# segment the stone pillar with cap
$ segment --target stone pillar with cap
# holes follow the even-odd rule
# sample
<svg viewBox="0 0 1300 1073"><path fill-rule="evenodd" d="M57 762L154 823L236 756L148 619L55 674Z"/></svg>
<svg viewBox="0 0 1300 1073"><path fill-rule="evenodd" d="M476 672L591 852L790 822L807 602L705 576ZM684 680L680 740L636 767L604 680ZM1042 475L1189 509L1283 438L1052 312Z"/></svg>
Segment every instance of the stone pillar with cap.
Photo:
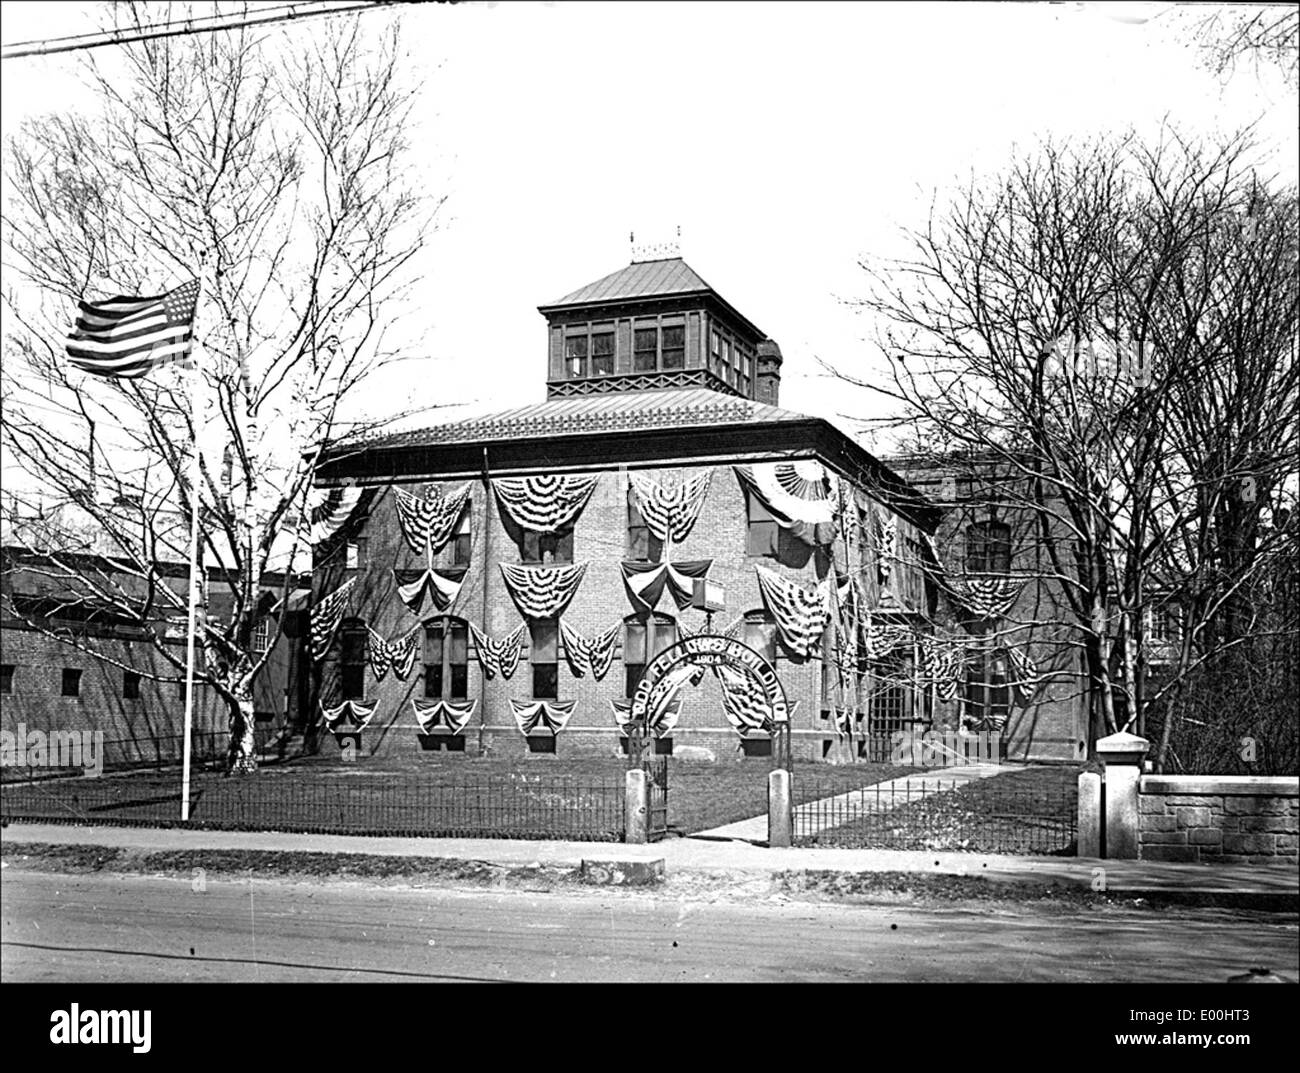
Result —
<svg viewBox="0 0 1300 1073"><path fill-rule="evenodd" d="M1137 859L1139 855L1139 797L1142 766L1150 745L1148 740L1124 731L1096 741L1096 754L1104 765L1104 801L1105 857L1113 859Z"/></svg>

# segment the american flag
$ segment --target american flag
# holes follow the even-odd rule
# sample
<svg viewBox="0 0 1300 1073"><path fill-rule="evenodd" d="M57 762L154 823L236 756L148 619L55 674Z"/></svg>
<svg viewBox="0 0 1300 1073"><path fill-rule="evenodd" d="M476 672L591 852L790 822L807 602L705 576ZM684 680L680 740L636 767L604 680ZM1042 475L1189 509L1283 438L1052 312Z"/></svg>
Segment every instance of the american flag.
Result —
<svg viewBox="0 0 1300 1073"><path fill-rule="evenodd" d="M68 338L67 352L74 365L91 374L115 378L138 378L159 365L187 359L192 343L192 326L199 290L198 280L192 280L167 294L153 297L117 297L94 303L81 301L74 331Z"/></svg>

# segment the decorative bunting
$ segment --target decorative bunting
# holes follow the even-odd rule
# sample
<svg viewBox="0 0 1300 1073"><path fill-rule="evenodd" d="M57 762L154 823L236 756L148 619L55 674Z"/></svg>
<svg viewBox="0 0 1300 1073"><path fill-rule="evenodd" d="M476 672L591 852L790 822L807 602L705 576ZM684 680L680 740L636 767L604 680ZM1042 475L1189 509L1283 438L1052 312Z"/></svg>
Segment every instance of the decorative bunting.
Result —
<svg viewBox="0 0 1300 1073"><path fill-rule="evenodd" d="M654 610L665 589L669 590L678 609L683 610L690 606L693 596L693 580L705 577L712 566L713 560L653 564L640 562L621 562L622 574L628 596L633 608L639 613Z"/></svg>
<svg viewBox="0 0 1300 1073"><path fill-rule="evenodd" d="M881 584L888 584L891 578L894 565L897 560L898 535L896 521L892 518L880 517L878 521L877 540L878 577Z"/></svg>
<svg viewBox="0 0 1300 1073"><path fill-rule="evenodd" d="M878 660L889 654L896 648L911 643L912 632L905 627L894 625L876 626L868 612L862 625L864 650L868 660Z"/></svg>
<svg viewBox="0 0 1300 1073"><path fill-rule="evenodd" d="M461 702L415 698L411 701L417 721L423 733L428 734L440 728L445 728L451 735L459 734L469 722L477 705L477 699Z"/></svg>
<svg viewBox="0 0 1300 1073"><path fill-rule="evenodd" d="M528 567L501 563L500 568L510 595L526 619L554 619L560 616L575 594L587 569L587 564L561 567Z"/></svg>
<svg viewBox="0 0 1300 1073"><path fill-rule="evenodd" d="M569 525L583 509L595 489L598 476L545 476L493 479L492 486L501 509L521 528L540 533L553 533Z"/></svg>
<svg viewBox="0 0 1300 1073"><path fill-rule="evenodd" d="M837 530L836 515L839 496L837 478L816 461L807 460L791 463L775 463L733 467L743 488L751 495L756 496L778 524L804 543L814 547L829 544L834 540Z"/></svg>
<svg viewBox="0 0 1300 1073"><path fill-rule="evenodd" d="M599 681L607 674L612 664L616 644L622 629L622 623L616 624L604 633L590 639L584 638L571 629L562 619L560 625L567 660L575 677L582 677L587 671L591 672L594 679Z"/></svg>
<svg viewBox="0 0 1300 1073"><path fill-rule="evenodd" d="M455 601L463 584L464 573L457 577L445 575L429 567L415 576L413 581L403 583L402 576L411 576L411 572L392 570L400 598L413 613L420 614L426 595L435 609L440 612L446 612Z"/></svg>
<svg viewBox="0 0 1300 1073"><path fill-rule="evenodd" d="M505 680L511 678L519 662L526 629L522 624L502 641L492 641L471 623L469 629L474 639L477 656L486 679L490 680L499 672Z"/></svg>
<svg viewBox="0 0 1300 1073"><path fill-rule="evenodd" d="M996 619L1007 615L1018 599L1024 583L1023 579L1008 576L988 577L956 577L945 575L939 579L943 588L974 617L984 619Z"/></svg>
<svg viewBox="0 0 1300 1073"><path fill-rule="evenodd" d="M1027 649L1023 650L1006 646L1003 650L1014 677L1010 684L1024 703L1028 702L1037 686L1039 679L1039 671L1036 663L1030 655Z"/></svg>
<svg viewBox="0 0 1300 1073"><path fill-rule="evenodd" d="M815 590L809 591L763 567L756 567L760 592L765 606L775 621L784 643L796 655L807 658L819 642L831 619L831 579L821 582Z"/></svg>
<svg viewBox="0 0 1300 1073"><path fill-rule="evenodd" d="M680 717L683 702L680 697L674 697L661 706L659 721L650 723L649 729L655 738L662 738L668 735L676 725ZM615 699L610 701L616 723L626 733L631 720L631 700Z"/></svg>
<svg viewBox="0 0 1300 1073"><path fill-rule="evenodd" d="M423 499L400 488L394 488L398 517L404 539L411 551L431 564L432 558L452 536L469 499L471 485L467 482L458 488L445 494L433 489Z"/></svg>
<svg viewBox="0 0 1300 1073"><path fill-rule="evenodd" d="M688 683L693 686L698 685L708 668L687 663L675 666L654 684L647 698L646 712L649 726L657 728L668 718L668 714L682 686ZM668 730L657 730L657 736L662 736ZM668 729L676 722L676 715L674 715ZM680 712L680 703L676 708Z"/></svg>
<svg viewBox="0 0 1300 1073"><path fill-rule="evenodd" d="M684 479L677 485L667 485L639 473L629 473L629 482L640 514L651 534L661 541L668 543L679 543L687 537L696 522L710 485L712 469L700 475Z"/></svg>
<svg viewBox="0 0 1300 1073"><path fill-rule="evenodd" d="M918 682L935 686L937 698L946 702L955 699L961 685L964 669L964 650L960 644L935 638L929 635L919 635L920 665L918 669Z"/></svg>
<svg viewBox="0 0 1300 1073"><path fill-rule="evenodd" d="M417 626L395 642L387 642L371 628L367 627L368 637L368 655L372 670L378 680L382 681L391 668L396 679L407 680L415 664L418 651Z"/></svg>
<svg viewBox="0 0 1300 1073"><path fill-rule="evenodd" d="M339 732L364 729L373 716L377 708L377 703L366 704L356 700L346 700L334 708L330 709L321 704L322 717L327 729L332 732Z"/></svg>
<svg viewBox="0 0 1300 1073"><path fill-rule="evenodd" d="M310 490L307 497L307 508L305 515L308 543L314 547L326 542L347 523L363 499L370 500L374 490L353 486L329 488L315 488Z"/></svg>
<svg viewBox="0 0 1300 1073"><path fill-rule="evenodd" d="M754 730L771 729L771 711L766 692L758 679L748 673L725 664L720 664L713 669L721 681L724 713L729 723L743 738Z"/></svg>
<svg viewBox="0 0 1300 1073"><path fill-rule="evenodd" d="M310 631L310 639L313 658L318 661L323 659L327 653L347 607L349 594L356 581L355 576L315 604L311 610Z"/></svg>
<svg viewBox="0 0 1300 1073"><path fill-rule="evenodd" d="M526 736L539 729L556 736L562 730L571 716L576 705L576 701L541 701L525 702L511 699L511 704L517 724L522 734Z"/></svg>

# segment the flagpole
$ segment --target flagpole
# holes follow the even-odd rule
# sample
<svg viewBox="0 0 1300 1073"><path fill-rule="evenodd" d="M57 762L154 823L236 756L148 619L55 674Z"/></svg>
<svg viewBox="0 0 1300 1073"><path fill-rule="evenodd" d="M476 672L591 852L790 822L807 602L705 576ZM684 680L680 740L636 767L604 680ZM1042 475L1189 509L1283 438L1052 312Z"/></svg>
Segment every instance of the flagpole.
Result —
<svg viewBox="0 0 1300 1073"><path fill-rule="evenodd" d="M200 343L197 330L197 301L192 325L191 368L191 388L190 392L192 445L190 462L191 522L189 549L189 589L187 635L186 682L185 694L181 818L182 822L188 822L190 809L193 710L195 693L194 680L196 645L197 606L200 588L198 544L200 508L201 459L199 449L199 426L202 414L200 399L201 376ZM202 294L202 274L200 280L200 299Z"/></svg>

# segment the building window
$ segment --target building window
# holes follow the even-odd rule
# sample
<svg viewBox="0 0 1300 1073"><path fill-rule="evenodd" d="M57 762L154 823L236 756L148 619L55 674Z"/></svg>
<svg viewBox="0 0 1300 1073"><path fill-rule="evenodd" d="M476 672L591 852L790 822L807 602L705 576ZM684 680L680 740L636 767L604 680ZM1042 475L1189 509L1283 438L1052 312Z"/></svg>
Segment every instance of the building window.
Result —
<svg viewBox="0 0 1300 1073"><path fill-rule="evenodd" d="M359 620L347 620L342 626L341 635L340 682L341 700L364 698L365 675L368 641L365 624Z"/></svg>
<svg viewBox="0 0 1300 1073"><path fill-rule="evenodd" d="M777 629L775 621L769 613L763 610L756 610L746 613L743 622L742 643L753 649L770 663L774 663L777 656Z"/></svg>
<svg viewBox="0 0 1300 1073"><path fill-rule="evenodd" d="M123 675L123 683L122 698L128 700L136 700L140 699L140 691L141 675L137 672L129 670L124 670Z"/></svg>
<svg viewBox="0 0 1300 1073"><path fill-rule="evenodd" d="M67 697L80 697L80 683L83 672L79 669L66 668L62 669L61 695Z"/></svg>
<svg viewBox="0 0 1300 1073"><path fill-rule="evenodd" d="M1176 605L1158 608L1147 607L1146 612L1146 630L1148 639L1155 644L1165 646L1175 646L1181 642L1181 633L1179 613Z"/></svg>
<svg viewBox="0 0 1300 1073"><path fill-rule="evenodd" d="M270 618L263 617L257 620L253 628L250 639L250 648L252 653L259 655L265 654L270 647Z"/></svg>
<svg viewBox="0 0 1300 1073"><path fill-rule="evenodd" d="M625 619L625 633L623 653L625 672L625 696L630 698L634 695L646 667L657 655L677 642L678 634L676 621L668 616L656 613L642 617L634 616Z"/></svg>
<svg viewBox="0 0 1300 1073"><path fill-rule="evenodd" d="M653 535L642 516L634 492L629 487L628 494L628 527L627 558L632 561L657 562L662 554L662 541Z"/></svg>
<svg viewBox="0 0 1300 1073"><path fill-rule="evenodd" d="M452 542L451 560L454 567L468 567L471 561L472 539L472 523L470 511L466 510L457 525Z"/></svg>
<svg viewBox="0 0 1300 1073"><path fill-rule="evenodd" d="M606 332L596 333L591 336L591 376L606 376L613 375L614 371L615 340L614 332Z"/></svg>
<svg viewBox="0 0 1300 1073"><path fill-rule="evenodd" d="M665 326L662 330L662 345L661 368L667 370L681 369L685 367L685 331L684 326Z"/></svg>
<svg viewBox="0 0 1300 1073"><path fill-rule="evenodd" d="M868 724L870 733L893 733L910 726L913 721L913 696L909 684L912 680L910 657L895 652L888 657L869 663L870 690L867 700L869 717Z"/></svg>
<svg viewBox="0 0 1300 1073"><path fill-rule="evenodd" d="M447 618L428 623L425 628L424 657L424 694L427 699L464 700L468 695L468 626L463 620Z"/></svg>
<svg viewBox="0 0 1300 1073"><path fill-rule="evenodd" d="M967 664L967 678L965 692L966 718L977 724L1000 730L1005 723L1010 709L1010 693L1007 685L1005 659L1001 654L976 653Z"/></svg>
<svg viewBox="0 0 1300 1073"><path fill-rule="evenodd" d="M523 531L522 561L526 564L537 565L562 564L572 564L574 555L574 531L572 526L554 533L539 533L528 530Z"/></svg>
<svg viewBox="0 0 1300 1073"><path fill-rule="evenodd" d="M656 370L657 366L658 334L658 328L637 328L634 332L633 363L633 371L638 372L651 372Z"/></svg>
<svg viewBox="0 0 1300 1073"><path fill-rule="evenodd" d="M530 626L530 661L532 669L532 697L536 700L558 698L558 629L556 620L534 620Z"/></svg>
<svg viewBox="0 0 1300 1073"><path fill-rule="evenodd" d="M8 664L0 665L0 694L12 694L13 690L13 681L15 669L15 665Z"/></svg>
<svg viewBox="0 0 1300 1073"><path fill-rule="evenodd" d="M368 538L358 537L346 544L346 558L345 565L346 569L357 569L366 563L366 557Z"/></svg>
<svg viewBox="0 0 1300 1073"><path fill-rule="evenodd" d="M1006 574L1010 573L1011 552L1010 527L1004 523L990 521L972 524L967 530L966 571L973 573L985 573Z"/></svg>
<svg viewBox="0 0 1300 1073"><path fill-rule="evenodd" d="M757 496L747 494L748 509L747 555L752 556L777 557L779 548L779 526L774 518Z"/></svg>
<svg viewBox="0 0 1300 1073"><path fill-rule="evenodd" d="M565 340L565 364L567 375L573 378L579 378L587 376L588 346L588 338L586 334L574 336L568 336Z"/></svg>

